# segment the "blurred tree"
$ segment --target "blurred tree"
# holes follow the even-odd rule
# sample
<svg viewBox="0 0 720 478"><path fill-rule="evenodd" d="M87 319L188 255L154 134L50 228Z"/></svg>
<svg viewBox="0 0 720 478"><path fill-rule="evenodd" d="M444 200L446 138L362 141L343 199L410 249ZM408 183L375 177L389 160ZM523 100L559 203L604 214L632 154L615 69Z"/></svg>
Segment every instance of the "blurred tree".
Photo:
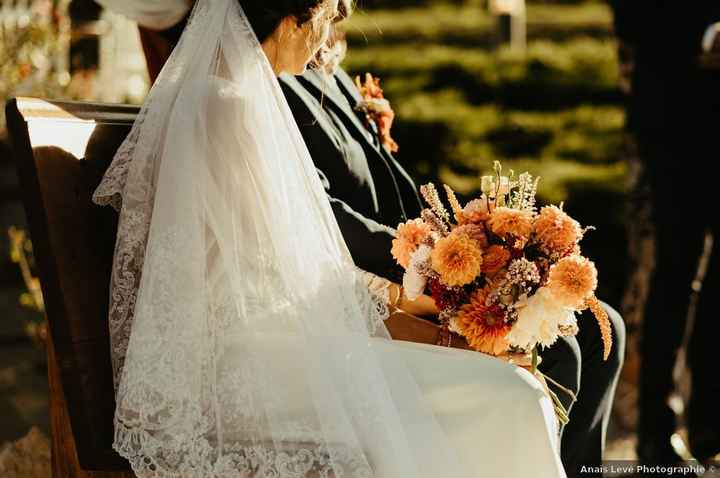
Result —
<svg viewBox="0 0 720 478"><path fill-rule="evenodd" d="M20 297L20 304L38 313L36 320L31 320L25 323L25 331L32 340L44 349L47 332L47 323L44 318L45 307L39 279L34 273L35 263L32 248L32 244L25 231L12 226L8 232L10 243L10 255L11 261L18 265L27 290Z"/></svg>
<svg viewBox="0 0 720 478"><path fill-rule="evenodd" d="M70 39L69 0L34 0L27 2L12 1L3 1L0 11L0 96L3 100L17 96L36 96L65 97L70 81L68 66L68 55ZM4 133L0 133L0 231L8 230L8 234L0 233L0 250L2 254L0 265L3 271L3 293L16 294L24 282L27 291L19 296L20 307L3 310L3 316L17 320L28 335L41 343L46 333L39 283L33 276L31 246L23 230L10 224L22 224L23 216L20 201L20 190L11 158L12 153ZM30 309L36 313L22 313L20 308ZM4 126L4 116L0 114L0 127ZM13 263L20 265L20 275Z"/></svg>
<svg viewBox="0 0 720 478"><path fill-rule="evenodd" d="M30 3L5 3L0 13L0 97L5 98L15 95L25 95L32 94L50 96L58 96L69 81L66 58L67 43L69 38L69 25L67 21L67 0L37 0Z"/></svg>

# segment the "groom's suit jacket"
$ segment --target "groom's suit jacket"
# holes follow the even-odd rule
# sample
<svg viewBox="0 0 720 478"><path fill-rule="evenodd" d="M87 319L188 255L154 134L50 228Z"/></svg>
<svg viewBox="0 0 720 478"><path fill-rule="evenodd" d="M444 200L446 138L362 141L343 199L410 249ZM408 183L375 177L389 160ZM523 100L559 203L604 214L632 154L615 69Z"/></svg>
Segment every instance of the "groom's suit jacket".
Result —
<svg viewBox="0 0 720 478"><path fill-rule="evenodd" d="M339 68L333 79L311 70L298 77L285 75L280 78L283 91L322 180L341 230L355 262L361 268L390 279L399 280L401 272L390 255L393 228L408 218L419 217L420 203L414 182L394 157L380 144L376 131L365 124L364 119L354 109L361 97L350 77Z"/></svg>

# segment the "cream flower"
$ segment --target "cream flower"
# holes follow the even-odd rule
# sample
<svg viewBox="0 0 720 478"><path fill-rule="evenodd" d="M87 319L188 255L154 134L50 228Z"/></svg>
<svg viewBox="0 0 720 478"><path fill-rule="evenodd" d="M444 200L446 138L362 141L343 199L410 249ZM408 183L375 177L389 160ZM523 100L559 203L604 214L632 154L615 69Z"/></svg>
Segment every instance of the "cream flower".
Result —
<svg viewBox="0 0 720 478"><path fill-rule="evenodd" d="M568 315L566 319L562 321L558 324L559 332L559 336L575 336L579 331L576 315L574 313Z"/></svg>
<svg viewBox="0 0 720 478"><path fill-rule="evenodd" d="M519 311L517 320L508 334L506 339L514 346L530 351L536 344L547 347L555 343L560 333L560 326L573 323L574 317L573 312L562 305L547 288L542 287L532 296L528 298L525 305Z"/></svg>
<svg viewBox="0 0 720 478"><path fill-rule="evenodd" d="M425 244L421 244L418 248L411 256L408 268L403 276L403 286L406 297L410 300L415 300L424 293L427 283L427 277L419 272L418 266L422 264L428 264L430 259L432 248Z"/></svg>
<svg viewBox="0 0 720 478"><path fill-rule="evenodd" d="M463 219L458 221L462 224L472 223L480 224L487 220L489 217L488 201L484 194L480 199L476 199L469 201L463 209L461 215Z"/></svg>

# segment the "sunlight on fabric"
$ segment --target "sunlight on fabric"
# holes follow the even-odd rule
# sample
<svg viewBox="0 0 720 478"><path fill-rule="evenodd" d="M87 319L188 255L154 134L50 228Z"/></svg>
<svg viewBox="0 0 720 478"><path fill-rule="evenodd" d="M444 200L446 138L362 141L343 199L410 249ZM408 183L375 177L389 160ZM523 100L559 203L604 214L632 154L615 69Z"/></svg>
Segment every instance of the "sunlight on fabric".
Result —
<svg viewBox="0 0 720 478"><path fill-rule="evenodd" d="M76 119L71 121L65 121L54 119L36 118L28 121L28 129L31 143L33 147L44 146L52 146L57 147L66 151L79 159L84 157L87 144L97 124L93 121Z"/></svg>

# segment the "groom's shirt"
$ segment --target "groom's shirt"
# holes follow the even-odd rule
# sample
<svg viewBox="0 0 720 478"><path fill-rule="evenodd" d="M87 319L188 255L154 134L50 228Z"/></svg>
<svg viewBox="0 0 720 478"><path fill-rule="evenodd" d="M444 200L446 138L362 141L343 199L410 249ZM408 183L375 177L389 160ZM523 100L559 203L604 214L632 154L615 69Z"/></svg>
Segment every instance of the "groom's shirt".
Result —
<svg viewBox="0 0 720 478"><path fill-rule="evenodd" d="M380 142L375 129L367 127L362 116L354 110L361 98L353 82L344 71L340 70L331 78L310 70L301 76L295 77L285 75L281 77L281 86L322 180L341 230L355 262L359 267L392 280L399 280L401 272L390 255L393 228L402 221L419 216L420 204L415 184L405 170Z"/></svg>

